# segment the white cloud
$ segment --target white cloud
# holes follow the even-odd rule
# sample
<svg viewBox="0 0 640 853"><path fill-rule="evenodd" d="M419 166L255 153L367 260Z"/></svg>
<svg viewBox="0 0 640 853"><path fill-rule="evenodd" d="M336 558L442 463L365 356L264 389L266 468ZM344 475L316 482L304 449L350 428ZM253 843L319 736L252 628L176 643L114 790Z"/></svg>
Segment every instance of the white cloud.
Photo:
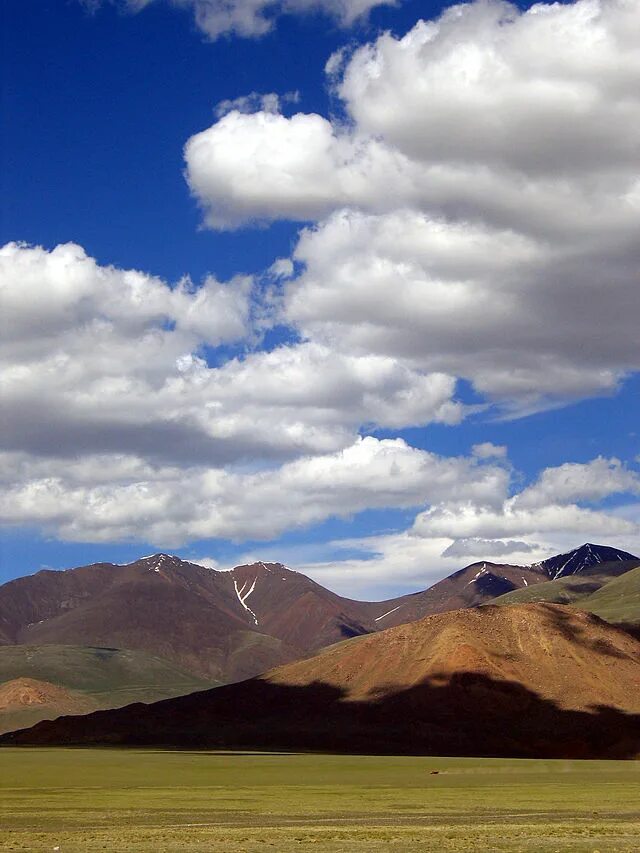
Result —
<svg viewBox="0 0 640 853"><path fill-rule="evenodd" d="M221 118L228 113L234 111L248 114L260 111L275 114L279 113L283 105L287 103L297 103L300 99L299 91L292 91L281 95L274 93L268 93L262 94L254 92L232 99L224 99L217 104L214 112L217 118Z"/></svg>
<svg viewBox="0 0 640 853"><path fill-rule="evenodd" d="M11 244L0 251L0 295L5 331L0 349L5 448L48 456L110 453L139 455L158 464L223 464L250 460L258 467L269 460L302 454L330 452L349 445L363 423L392 429L429 422L456 423L464 416L464 408L454 401L455 379L443 373L418 371L387 356L343 355L318 344L282 346L270 352L250 352L211 368L202 356L201 348L249 335L251 280L242 277L224 285L208 277L199 289L184 281L174 288L144 273L100 266L75 245L61 246L52 251Z"/></svg>
<svg viewBox="0 0 640 853"><path fill-rule="evenodd" d="M321 12L332 18L341 26L350 26L357 19L367 15L370 10L380 5L393 5L395 0L168 0L172 5L190 10L200 31L212 41L225 34L232 34L243 37L259 37L272 30L278 16L285 14L306 14ZM132 13L139 12L159 0L79 0L90 11L95 13L104 2L112 2L125 8Z"/></svg>
<svg viewBox="0 0 640 853"><path fill-rule="evenodd" d="M81 334L93 325L98 333L102 326L132 340L150 330L165 331L168 323L174 331L173 339L183 346L192 340L214 345L244 337L247 333L248 313L248 279L237 278L227 286L210 277L198 288L185 278L173 289L157 278L135 270L120 270L113 267L101 267L76 244L61 245L49 252L42 248L10 242L0 249L0 297L2 301L3 341L8 346L23 343L27 349L35 345L45 351L53 339L68 334Z"/></svg>
<svg viewBox="0 0 640 853"><path fill-rule="evenodd" d="M342 99L350 122L333 124L319 116L299 114L287 120L257 113L241 125L221 122L197 137L209 155L188 166L196 185L200 168L213 174L235 166L223 156L242 136L256 152L266 185L254 195L242 178L240 162L228 177L230 218L258 216L320 218L343 205L363 206L375 212L420 201L420 206L454 219L475 218L502 228L518 225L524 230L557 237L558 229L572 233L626 230L633 231L638 223L637 156L640 98L637 93L640 70L636 47L640 14L635 0L582 0L567 4L537 4L524 13L507 4L491 0L452 6L438 21L420 22L401 39L387 33L347 57L344 51L328 65ZM277 196L277 180L304 179L298 195L307 199L305 210L295 195ZM275 162L269 157L271 141L288 143ZM298 150L313 141L305 162ZM270 186L272 208L267 210L267 193ZM327 187L328 166L333 172Z"/></svg>
<svg viewBox="0 0 640 853"><path fill-rule="evenodd" d="M622 519L616 518L608 513L580 507L573 504L553 504L532 508L520 508L513 499L497 510L490 507L479 507L471 501L436 506L422 513L416 518L413 529L416 534L431 538L498 539L510 536L524 537L528 536L537 537L539 542L545 535L570 532L584 536L612 536L628 534L634 531L634 527Z"/></svg>
<svg viewBox="0 0 640 853"><path fill-rule="evenodd" d="M640 258L640 188L637 153L640 142L640 62L637 54L640 8L635 0L581 0L567 4L538 4L525 11L491 0L450 7L437 21L420 22L401 39L387 33L349 55L343 50L329 60L328 73L347 114L344 122L302 112L288 118L274 112L232 113L186 142L187 179L211 226L221 228L270 219L322 220L302 234L294 256L304 270L287 288L286 318L308 337L350 353L394 356L425 372L438 371L470 380L478 392L513 414L522 414L582 397L615 392L628 373L640 367L635 335L638 320L637 271Z"/></svg>
<svg viewBox="0 0 640 853"><path fill-rule="evenodd" d="M472 450L472 455L480 459L501 458L506 458L507 454L507 447L503 445L496 445L490 442L484 442L473 445Z"/></svg>
<svg viewBox="0 0 640 853"><path fill-rule="evenodd" d="M110 482L107 469L95 478L92 472L104 462L99 456L68 466L64 459L48 464L10 455L0 458L1 468L10 479L0 502L0 517L5 524L36 524L68 540L105 541L144 539L160 547L178 545L190 540L219 537L233 539L270 539L292 528L305 526L333 517L347 517L368 508L409 507L465 497L489 506L507 489L508 475L501 466L481 465L465 457L445 458L409 446L401 439L379 440L369 436L336 453L298 459L275 469L248 474L211 468L154 468L137 459L120 457Z"/></svg>
<svg viewBox="0 0 640 853"><path fill-rule="evenodd" d="M469 223L448 223L408 210L377 217L346 210L333 215L318 228L304 231L294 254L305 270L286 287L285 315L309 337L346 352L389 354L425 371L440 371L469 379L480 393L520 413L572 398L614 391L627 370L640 366L633 338L638 310L631 305L637 284L630 270L617 280L615 266L605 272L599 264L569 259L554 265L541 246L514 231L497 231ZM608 275L608 288L601 287L604 274ZM576 289L581 291L581 303L576 303Z"/></svg>
<svg viewBox="0 0 640 853"><path fill-rule="evenodd" d="M515 502L518 507L534 508L546 506L550 503L561 504L576 502L597 502L612 495L625 493L640 494L640 476L635 472L630 470L617 459L608 459L599 457L586 464L566 463L557 467L545 469L540 475L538 480L520 494Z"/></svg>

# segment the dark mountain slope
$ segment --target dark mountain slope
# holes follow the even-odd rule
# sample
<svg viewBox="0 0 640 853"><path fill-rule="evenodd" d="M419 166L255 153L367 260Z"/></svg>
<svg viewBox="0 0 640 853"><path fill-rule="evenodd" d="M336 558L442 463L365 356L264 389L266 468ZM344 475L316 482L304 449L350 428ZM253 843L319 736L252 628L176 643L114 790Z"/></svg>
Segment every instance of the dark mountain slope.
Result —
<svg viewBox="0 0 640 853"><path fill-rule="evenodd" d="M586 543L580 547L564 554L555 556L543 561L538 564L551 579L556 579L581 573L586 569L601 563L610 563L618 561L624 561L637 559L634 555L609 546L596 545L591 543Z"/></svg>

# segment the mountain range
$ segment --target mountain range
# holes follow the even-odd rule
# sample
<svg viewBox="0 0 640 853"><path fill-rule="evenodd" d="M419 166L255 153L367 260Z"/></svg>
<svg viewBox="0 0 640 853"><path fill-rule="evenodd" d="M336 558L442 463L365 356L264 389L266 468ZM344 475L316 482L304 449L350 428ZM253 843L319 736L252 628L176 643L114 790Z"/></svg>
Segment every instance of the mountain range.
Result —
<svg viewBox="0 0 640 853"><path fill-rule="evenodd" d="M479 604L505 592L550 579L542 567L525 568L484 563L470 565L427 590L381 602L363 602L341 597L305 576L278 563L259 562L218 572L166 554L155 554L126 565L96 564L63 571L45 570L0 586L0 644L41 645L64 644L133 649L165 658L201 677L225 683L253 676L273 666L302 657L338 640L374 632L433 613Z"/></svg>
<svg viewBox="0 0 640 853"><path fill-rule="evenodd" d="M117 707L138 699L150 701L251 678L277 666L312 656L328 646L350 638L373 634L430 616L495 602L504 606L543 601L585 607L632 630L640 621L640 568L640 559L608 546L588 544L528 567L481 562L465 567L426 590L374 603L343 598L303 575L279 563L259 562L220 572L165 554L147 556L126 565L102 563L61 571L46 570L0 585L0 684L10 698L0 699L0 731L76 709L78 698L85 702L86 710ZM102 690L92 687L80 673L91 671L103 684ZM19 679L30 679L38 684L23 685ZM60 689L70 692L65 699L58 693Z"/></svg>

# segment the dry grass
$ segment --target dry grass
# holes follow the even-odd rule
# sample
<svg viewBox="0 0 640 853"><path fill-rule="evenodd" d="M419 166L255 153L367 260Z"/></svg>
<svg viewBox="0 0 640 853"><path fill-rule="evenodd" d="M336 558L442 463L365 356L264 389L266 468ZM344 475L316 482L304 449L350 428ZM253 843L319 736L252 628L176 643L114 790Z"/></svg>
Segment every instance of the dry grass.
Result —
<svg viewBox="0 0 640 853"><path fill-rule="evenodd" d="M4 749L0 751L0 850L81 853L106 850L151 853L218 851L226 853L312 850L324 853L395 851L568 851L618 853L640 850L640 765L634 762L579 762L344 756L229 754L118 750Z"/></svg>

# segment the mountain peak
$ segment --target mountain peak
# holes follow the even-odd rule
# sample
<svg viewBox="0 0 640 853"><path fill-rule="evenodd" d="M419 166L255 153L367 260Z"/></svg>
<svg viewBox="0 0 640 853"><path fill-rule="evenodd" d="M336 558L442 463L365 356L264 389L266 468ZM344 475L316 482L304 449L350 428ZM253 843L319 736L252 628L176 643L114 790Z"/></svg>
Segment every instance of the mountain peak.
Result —
<svg viewBox="0 0 640 853"><path fill-rule="evenodd" d="M585 543L577 548L565 553L554 556L535 564L543 568L550 578L554 580L559 578L577 574L591 567L603 563L638 559L633 554L608 546L591 543Z"/></svg>

